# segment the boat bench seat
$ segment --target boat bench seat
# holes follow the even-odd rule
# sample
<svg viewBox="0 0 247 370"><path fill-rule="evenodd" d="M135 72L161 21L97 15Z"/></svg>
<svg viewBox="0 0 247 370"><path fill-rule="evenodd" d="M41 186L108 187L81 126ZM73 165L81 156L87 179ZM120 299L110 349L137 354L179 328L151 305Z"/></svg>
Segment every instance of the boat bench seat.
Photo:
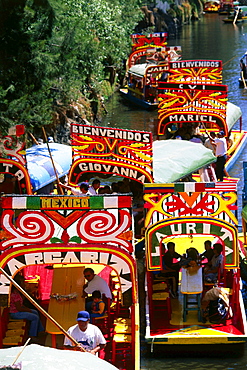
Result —
<svg viewBox="0 0 247 370"><path fill-rule="evenodd" d="M27 329L27 324L26 320L14 320L10 319L7 325L7 329L5 335L3 339L3 346L19 346L23 345L26 339Z"/></svg>

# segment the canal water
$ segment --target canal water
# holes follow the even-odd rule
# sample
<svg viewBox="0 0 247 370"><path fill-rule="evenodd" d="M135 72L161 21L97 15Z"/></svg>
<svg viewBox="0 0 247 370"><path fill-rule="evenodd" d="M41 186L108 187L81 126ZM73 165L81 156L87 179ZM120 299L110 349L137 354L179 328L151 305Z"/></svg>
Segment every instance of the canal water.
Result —
<svg viewBox="0 0 247 370"><path fill-rule="evenodd" d="M216 14L204 14L200 20L187 25L184 25L177 37L168 41L168 45L180 45L182 48L182 57L187 60L194 59L205 59L222 60L223 64L223 83L228 85L228 97L229 101L239 106L243 113L243 128L247 131L247 89L240 89L238 84L239 72L239 61L241 57L247 50L247 22L238 25L226 24L222 21L223 17ZM208 357L198 358L196 353L190 357L182 358L177 356L170 358L151 358L142 354L141 365L141 370L198 369L242 369L247 368L247 347L245 353L242 357L238 358L231 357ZM107 103L107 107L108 113L103 120L102 125L106 126L140 130L145 130L153 132L155 138L157 119L157 112L148 112L123 103L117 92ZM238 190L239 196L239 206L241 210L241 199L243 184L243 161L247 161L247 151L244 149L239 159L230 172L231 176L240 178ZM241 225L240 219L238 224Z"/></svg>

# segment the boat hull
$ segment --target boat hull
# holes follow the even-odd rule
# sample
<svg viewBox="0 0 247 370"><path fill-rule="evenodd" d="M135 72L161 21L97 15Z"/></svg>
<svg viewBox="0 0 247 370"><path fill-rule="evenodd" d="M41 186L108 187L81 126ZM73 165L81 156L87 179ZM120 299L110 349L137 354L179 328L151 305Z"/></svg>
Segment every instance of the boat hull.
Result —
<svg viewBox="0 0 247 370"><path fill-rule="evenodd" d="M121 96L127 101L134 105L142 108L148 110L157 110L158 106L158 102L152 103L145 100L140 99L130 93L130 92L126 87L126 89L124 88L119 90Z"/></svg>
<svg viewBox="0 0 247 370"><path fill-rule="evenodd" d="M239 88L245 88L245 86L246 84L247 87L247 79L245 79L245 85L242 78L239 78Z"/></svg>

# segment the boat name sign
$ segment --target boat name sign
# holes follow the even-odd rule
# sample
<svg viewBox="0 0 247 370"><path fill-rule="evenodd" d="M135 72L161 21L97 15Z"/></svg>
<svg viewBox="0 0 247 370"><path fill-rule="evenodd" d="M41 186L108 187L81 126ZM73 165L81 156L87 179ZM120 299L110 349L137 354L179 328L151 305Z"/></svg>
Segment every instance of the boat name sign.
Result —
<svg viewBox="0 0 247 370"><path fill-rule="evenodd" d="M222 65L222 61L218 61L202 60L193 60L191 61L182 61L170 62L170 68L185 68L202 67L221 67Z"/></svg>

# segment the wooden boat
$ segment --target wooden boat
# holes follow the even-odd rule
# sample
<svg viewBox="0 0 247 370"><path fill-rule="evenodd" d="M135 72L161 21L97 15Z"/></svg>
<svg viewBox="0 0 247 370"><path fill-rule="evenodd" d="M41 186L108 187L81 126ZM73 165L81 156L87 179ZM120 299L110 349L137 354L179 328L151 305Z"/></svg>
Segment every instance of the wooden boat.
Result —
<svg viewBox="0 0 247 370"><path fill-rule="evenodd" d="M155 33L147 35L135 34L131 35L132 43L132 51L129 56L127 63L127 83L124 87L120 89L120 93L123 98L136 106L149 110L153 110L157 109L158 103L158 94L157 89L159 80L165 80L167 77L167 68L169 60L177 60L181 58L181 46L166 46L167 33Z"/></svg>
<svg viewBox="0 0 247 370"><path fill-rule="evenodd" d="M101 320L95 322L102 330L107 340L106 350L101 352L101 358L123 369L139 370L139 311L137 289L137 273L134 255L132 221L132 203L130 194L97 196L33 195L28 180L25 159L20 153L20 148L25 148L22 135L17 138L16 152L12 150L11 155L13 160L4 156L0 159L2 176L12 172L21 189L29 189L29 194L1 194L1 216L0 267L13 278L17 272L21 271L26 279L26 289L38 298L40 305L66 330L76 323L77 312L84 308L85 300L80 296L84 282L83 271L85 267L90 267L107 281L112 290L113 300L108 304L107 313ZM0 297L1 301L0 316L0 348L23 344L26 333L23 322L9 320L8 298L11 287L4 274L0 274ZM44 345L63 348L63 331L45 316L44 323L48 336Z"/></svg>
<svg viewBox="0 0 247 370"><path fill-rule="evenodd" d="M222 84L222 62L209 60L182 61L169 62L168 78L168 82L159 82L159 105L158 109L159 119L157 131L157 135L161 138L168 138L177 133L181 133L183 139L191 140L194 131L193 124L197 124L201 134L205 135L205 128L216 132L223 131L229 142L229 146L227 154L227 163L226 167L228 171L237 159L246 142L247 134L242 128L242 113L239 107L227 101L227 86ZM239 120L239 129L235 130L234 126Z"/></svg>
<svg viewBox="0 0 247 370"><path fill-rule="evenodd" d="M40 304L47 308L47 312L66 330L76 323L77 312L84 308L83 300L80 296L84 284L83 271L84 267L91 267L98 274L104 277L112 288L114 299L108 310L106 315L98 324L106 337L108 345L101 355L102 358L125 369L139 369L139 317L136 278L136 264L133 254L131 222L131 197L127 195L119 196L99 197L49 196L21 196L8 195L1 197L3 226L1 232L1 266L13 275L22 270L27 282L30 276L39 277L37 292L40 298ZM1 342L5 347L22 342L21 335L18 340L10 334L14 326L8 327L8 307L1 307ZM46 330L51 336L51 343L54 348L59 347L58 335L63 334L61 330L46 320ZM1 294L8 297L10 287L4 283L1 287ZM63 298L59 301L51 297L55 294ZM12 222L17 217L19 227ZM28 225L35 224L35 230ZM13 216L9 219L10 212Z"/></svg>
<svg viewBox="0 0 247 370"><path fill-rule="evenodd" d="M123 88L119 90L122 97L127 100L133 104L145 109L149 110L153 110L157 109L158 105L158 81L161 79L166 79L168 67L167 63L157 65L145 63L146 64L137 64L131 67L128 71L128 84Z"/></svg>
<svg viewBox="0 0 247 370"><path fill-rule="evenodd" d="M246 66L247 58L247 51L241 58L239 63L240 65L240 69L239 86L241 88L247 88L247 70Z"/></svg>
<svg viewBox="0 0 247 370"><path fill-rule="evenodd" d="M211 1L206 1L203 6L203 11L207 13L213 13L218 12L218 11L220 7L220 1L218 0L213 0Z"/></svg>
<svg viewBox="0 0 247 370"><path fill-rule="evenodd" d="M235 6L239 5L240 4L236 1L230 0L221 0L220 3L220 7L218 11L219 15L225 15L230 13L230 12L234 7Z"/></svg>
<svg viewBox="0 0 247 370"><path fill-rule="evenodd" d="M226 23L240 23L246 20L247 18L247 6L243 6L237 5L239 6L234 6L234 8L229 12L228 17L223 19L223 22Z"/></svg>
<svg viewBox="0 0 247 370"><path fill-rule="evenodd" d="M150 346L150 351L156 353L162 351L176 351L183 352L208 351L216 353L227 350L227 345L230 351L242 349L247 338L247 330L245 312L240 289L241 280L240 280L237 219L234 206L237 199L236 183L180 183L157 185L145 184L144 196L146 213L145 222L146 255L147 267L147 322L146 339ZM207 284L203 282L201 273L196 275L196 280L192 283L187 271L182 268L179 274L179 293L177 298L172 298L170 291L171 287L169 278L158 274L163 270L162 264L163 248L171 241L175 243L175 251L182 255L191 247L195 248L202 254L205 240L211 240L212 244L219 242L223 247L224 262L222 275L218 275L218 286L227 296L229 300L230 313L224 322L218 323L202 320L201 313L201 299L214 284ZM224 205L228 196L230 196L231 207L227 209Z"/></svg>

